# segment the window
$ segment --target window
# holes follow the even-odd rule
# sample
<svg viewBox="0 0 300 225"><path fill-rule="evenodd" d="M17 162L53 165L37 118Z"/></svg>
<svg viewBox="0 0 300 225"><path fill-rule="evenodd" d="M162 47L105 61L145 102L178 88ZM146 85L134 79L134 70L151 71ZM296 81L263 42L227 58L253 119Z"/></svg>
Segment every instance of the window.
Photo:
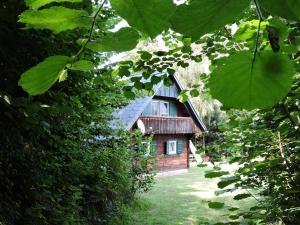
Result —
<svg viewBox="0 0 300 225"><path fill-rule="evenodd" d="M168 141L167 144L167 153L168 155L172 155L177 154L177 144L176 140L171 140L173 141Z"/></svg>
<svg viewBox="0 0 300 225"><path fill-rule="evenodd" d="M160 104L160 115L163 116L169 116L169 102L161 101Z"/></svg>
<svg viewBox="0 0 300 225"><path fill-rule="evenodd" d="M152 101L151 104L151 115L159 115L159 101Z"/></svg>
<svg viewBox="0 0 300 225"><path fill-rule="evenodd" d="M166 154L169 155L182 154L184 150L184 141L182 140L170 140L166 142Z"/></svg>

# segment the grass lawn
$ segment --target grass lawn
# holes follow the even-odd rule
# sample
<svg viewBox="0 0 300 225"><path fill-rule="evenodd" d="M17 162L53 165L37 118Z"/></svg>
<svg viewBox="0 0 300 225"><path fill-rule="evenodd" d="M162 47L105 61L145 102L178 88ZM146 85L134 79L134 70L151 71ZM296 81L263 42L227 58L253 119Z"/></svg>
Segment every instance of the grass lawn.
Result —
<svg viewBox="0 0 300 225"><path fill-rule="evenodd" d="M247 208L252 206L256 203L250 198L238 201L233 200L232 197L240 192L237 191L231 193L223 194L220 196L215 196L215 191L218 190L217 185L219 178L210 179L204 178L204 173L207 168L199 168L193 165L189 170L189 174L178 175L172 176L156 177L156 183L150 192L141 195L139 199L132 208L127 209L127 219L123 220L122 224L139 225L184 225L203 224L206 222L212 223L221 222L227 222L228 218L224 215L228 210L231 207ZM225 207L222 209L209 209L207 205L208 201L212 201L225 202Z"/></svg>

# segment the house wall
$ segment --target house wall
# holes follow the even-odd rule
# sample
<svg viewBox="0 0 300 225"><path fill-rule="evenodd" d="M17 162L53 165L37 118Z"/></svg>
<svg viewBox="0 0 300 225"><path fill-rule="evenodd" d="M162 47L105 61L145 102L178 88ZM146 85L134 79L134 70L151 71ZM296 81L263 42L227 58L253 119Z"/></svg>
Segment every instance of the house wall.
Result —
<svg viewBox="0 0 300 225"><path fill-rule="evenodd" d="M189 156L188 145L189 135L178 134L168 135L161 134L157 134L153 136L155 141L156 141L157 147L156 157L157 163L157 171L160 172L174 170L181 169L185 169L189 167ZM166 141L171 140L175 140L173 139L182 140L183 142L184 147L182 153L177 155L166 155L165 152Z"/></svg>

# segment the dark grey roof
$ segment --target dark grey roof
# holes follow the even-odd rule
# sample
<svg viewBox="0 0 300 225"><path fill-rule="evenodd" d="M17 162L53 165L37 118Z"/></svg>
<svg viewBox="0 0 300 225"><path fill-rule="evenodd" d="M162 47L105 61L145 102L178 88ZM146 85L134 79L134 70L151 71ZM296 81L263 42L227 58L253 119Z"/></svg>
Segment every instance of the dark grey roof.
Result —
<svg viewBox="0 0 300 225"><path fill-rule="evenodd" d="M126 106L120 110L114 113L114 118L115 118L112 122L111 120L110 126L114 129L122 128L127 130L131 129L134 124L147 106L150 102L152 98L156 95L163 86L163 81L161 81L161 82L153 86L154 95L152 96L148 96L136 99ZM198 114L190 101L188 99L188 101L184 103L184 104L188 111L191 115L198 127L200 127L202 131L207 131L207 129L205 125ZM174 82L179 90L179 92L183 90L183 88L176 76L170 76L170 77Z"/></svg>
<svg viewBox="0 0 300 225"><path fill-rule="evenodd" d="M114 113L114 115L113 115L115 119L111 122L110 126L114 129L120 128L120 127L125 129L128 130L133 126L135 122L142 113L146 107L150 102L152 98L152 96L147 96L149 97L140 98L136 99L126 106L119 111Z"/></svg>

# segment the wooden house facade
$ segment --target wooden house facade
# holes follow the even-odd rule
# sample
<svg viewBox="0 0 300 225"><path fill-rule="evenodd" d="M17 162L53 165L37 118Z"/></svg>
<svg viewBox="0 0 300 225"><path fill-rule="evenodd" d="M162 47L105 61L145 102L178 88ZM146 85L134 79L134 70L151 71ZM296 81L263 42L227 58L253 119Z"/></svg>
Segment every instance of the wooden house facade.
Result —
<svg viewBox="0 0 300 225"><path fill-rule="evenodd" d="M162 82L155 86L154 89L155 95L137 99L125 107L115 115L127 130L133 129L137 129L142 127L144 135L153 135L153 140L151 145L155 152L155 156L157 160L157 168L158 172L170 171L172 170L185 169L189 167L189 157L191 145L191 139L195 133L203 132L207 131L206 127L192 105L190 101L183 103L179 102L177 98L182 88L182 87L178 80L175 76L170 76L173 83L170 87L164 86Z"/></svg>

